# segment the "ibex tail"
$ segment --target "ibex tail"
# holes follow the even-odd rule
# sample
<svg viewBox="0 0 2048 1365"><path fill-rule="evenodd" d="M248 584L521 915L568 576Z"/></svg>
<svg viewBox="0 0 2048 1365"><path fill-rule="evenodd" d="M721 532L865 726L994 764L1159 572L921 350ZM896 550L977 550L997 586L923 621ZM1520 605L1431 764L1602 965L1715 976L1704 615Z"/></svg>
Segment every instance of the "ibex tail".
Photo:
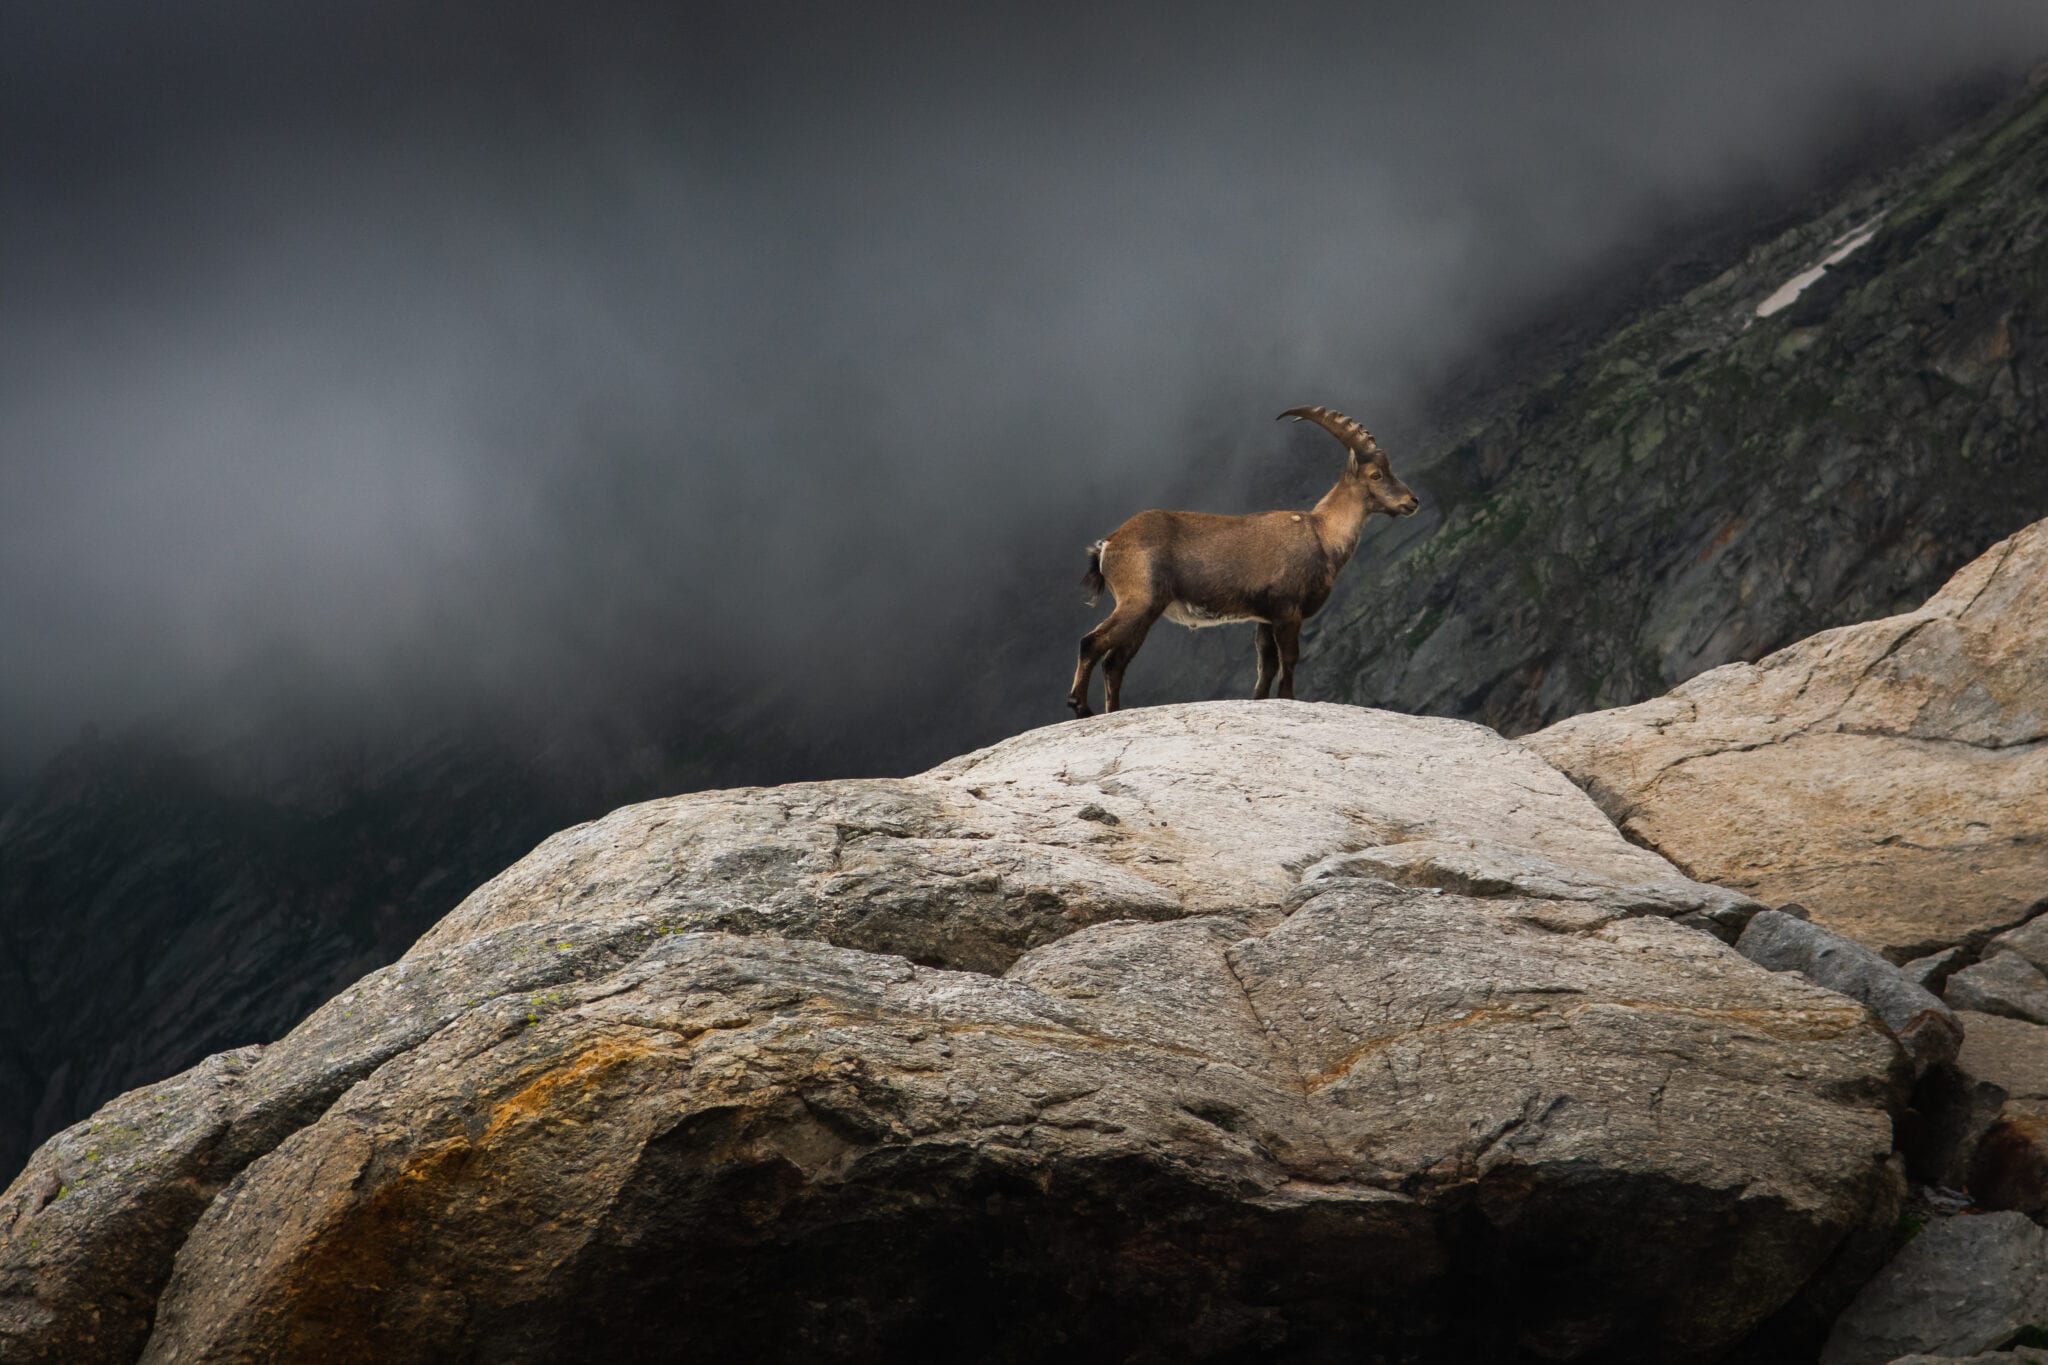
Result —
<svg viewBox="0 0 2048 1365"><path fill-rule="evenodd" d="M1093 543L1089 548L1089 566L1081 581L1090 594L1086 604L1093 607L1106 585L1106 581L1101 571L1101 558L1106 546L1106 540Z"/></svg>

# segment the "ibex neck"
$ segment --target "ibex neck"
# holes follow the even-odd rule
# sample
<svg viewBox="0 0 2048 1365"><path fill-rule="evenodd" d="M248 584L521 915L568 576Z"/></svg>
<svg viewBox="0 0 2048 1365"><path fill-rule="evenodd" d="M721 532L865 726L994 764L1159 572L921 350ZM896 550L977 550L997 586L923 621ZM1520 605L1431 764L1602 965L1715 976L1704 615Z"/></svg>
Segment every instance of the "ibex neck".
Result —
<svg viewBox="0 0 2048 1365"><path fill-rule="evenodd" d="M1311 513L1319 538L1335 567L1340 567L1351 558L1356 549L1369 513L1363 491L1341 480L1316 505Z"/></svg>

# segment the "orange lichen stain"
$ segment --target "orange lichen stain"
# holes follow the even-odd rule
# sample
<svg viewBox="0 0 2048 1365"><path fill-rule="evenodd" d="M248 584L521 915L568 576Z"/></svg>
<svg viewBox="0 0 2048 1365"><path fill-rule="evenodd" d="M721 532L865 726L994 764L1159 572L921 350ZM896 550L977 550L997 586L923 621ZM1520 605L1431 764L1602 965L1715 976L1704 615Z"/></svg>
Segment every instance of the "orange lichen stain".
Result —
<svg viewBox="0 0 2048 1365"><path fill-rule="evenodd" d="M494 1106L487 1128L477 1141L479 1147L488 1147L512 1124L571 1108L598 1090L615 1072L637 1060L665 1050L643 1044L607 1038L583 1052L564 1065L546 1071L513 1096Z"/></svg>
<svg viewBox="0 0 2048 1365"><path fill-rule="evenodd" d="M498 1271L508 1274L535 1263L535 1238L546 1232L565 1232L570 1218L522 1225L518 1240L506 1239L493 1152L546 1118L567 1119L623 1069L672 1049L604 1038L566 1062L542 1072L492 1109L487 1126L478 1137L452 1136L423 1147L357 1199L351 1186L334 1191L331 1215L302 1254L268 1289L275 1303L287 1306L265 1346L266 1358L295 1362L382 1358L415 1346L401 1312L391 1321L381 1316L386 1288L462 1281L498 1249L508 1255Z"/></svg>

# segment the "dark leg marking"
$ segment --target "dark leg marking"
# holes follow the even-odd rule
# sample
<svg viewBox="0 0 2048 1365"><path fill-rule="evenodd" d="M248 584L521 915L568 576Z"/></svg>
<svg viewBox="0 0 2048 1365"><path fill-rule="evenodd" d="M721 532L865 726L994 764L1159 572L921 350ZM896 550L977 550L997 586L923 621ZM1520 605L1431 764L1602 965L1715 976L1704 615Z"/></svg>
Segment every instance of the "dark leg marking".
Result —
<svg viewBox="0 0 2048 1365"><path fill-rule="evenodd" d="M1256 628L1257 677L1253 699L1266 699L1270 694L1275 677L1279 670L1279 653L1272 625L1261 621Z"/></svg>
<svg viewBox="0 0 2048 1365"><path fill-rule="evenodd" d="M1298 619L1277 621L1273 625L1273 631L1279 655L1278 696L1284 699L1293 699L1295 674L1299 653L1299 640L1301 623Z"/></svg>

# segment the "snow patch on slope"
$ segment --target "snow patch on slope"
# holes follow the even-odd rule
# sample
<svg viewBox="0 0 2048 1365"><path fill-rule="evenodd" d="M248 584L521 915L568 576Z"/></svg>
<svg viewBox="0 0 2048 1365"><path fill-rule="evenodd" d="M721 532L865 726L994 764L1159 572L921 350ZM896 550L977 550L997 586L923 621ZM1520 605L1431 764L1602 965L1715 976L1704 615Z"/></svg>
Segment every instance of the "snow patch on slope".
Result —
<svg viewBox="0 0 2048 1365"><path fill-rule="evenodd" d="M1818 263L1788 280L1757 306L1755 313L1757 318L1768 318L1793 303L1805 290L1821 278L1826 271L1872 240L1885 215L1881 213L1859 227L1853 228L1830 244L1832 250Z"/></svg>

